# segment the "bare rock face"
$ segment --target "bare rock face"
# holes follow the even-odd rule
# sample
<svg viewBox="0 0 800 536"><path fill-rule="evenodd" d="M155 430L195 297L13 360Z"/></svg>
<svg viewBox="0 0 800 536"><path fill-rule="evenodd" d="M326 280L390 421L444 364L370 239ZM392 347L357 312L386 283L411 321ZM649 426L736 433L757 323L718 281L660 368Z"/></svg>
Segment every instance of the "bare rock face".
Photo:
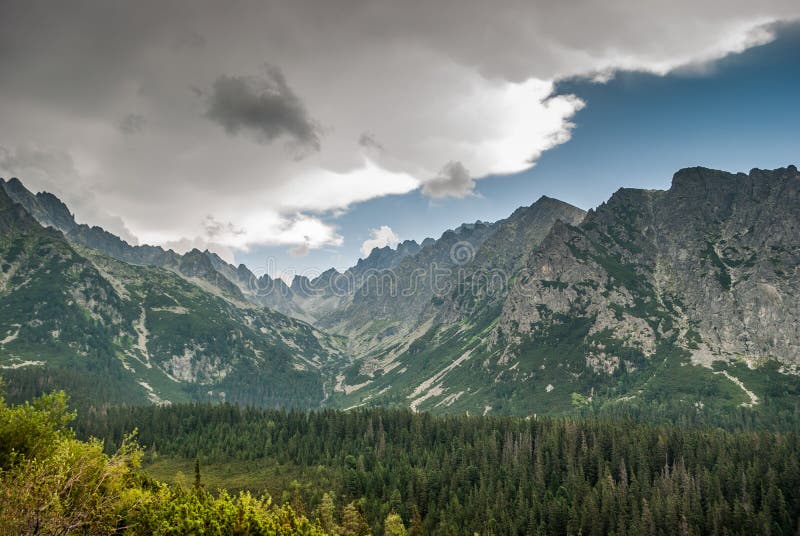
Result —
<svg viewBox="0 0 800 536"><path fill-rule="evenodd" d="M772 171L753 170L750 174L733 174L701 168L684 169L676 173L669 191L621 189L576 227L560 223L526 261L524 280L510 295L503 307L497 333L511 334L511 343L531 333L546 317L556 315L581 316L593 322L586 339L586 362L597 370L614 371L620 364L619 354L634 350L652 356L659 341L672 343L718 359L738 357L754 360L775 359L789 364L800 361L800 176L794 166Z"/></svg>
<svg viewBox="0 0 800 536"><path fill-rule="evenodd" d="M758 359L772 358L787 362L800 360L800 306L797 299L800 289L800 176L794 167L770 171L753 170L749 175L732 175L698 169L684 170L677 174L660 213L665 234L675 229L662 247L662 256L673 258L673 287L681 292L691 319L696 322L703 341L712 352ZM665 221L667 216L676 213L688 216L670 225Z"/></svg>

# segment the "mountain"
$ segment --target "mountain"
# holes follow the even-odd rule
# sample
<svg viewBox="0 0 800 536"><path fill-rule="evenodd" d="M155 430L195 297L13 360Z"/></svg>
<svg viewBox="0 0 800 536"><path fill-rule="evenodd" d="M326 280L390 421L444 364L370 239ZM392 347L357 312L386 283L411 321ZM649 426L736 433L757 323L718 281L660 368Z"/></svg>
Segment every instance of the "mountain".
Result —
<svg viewBox="0 0 800 536"><path fill-rule="evenodd" d="M679 405L713 408L786 403L791 408L791 393L798 395L800 288L800 178L794 166L772 171L753 170L750 174L733 174L696 167L677 172L668 191L622 189L583 219L558 218L540 240L518 238L534 228L517 212L480 245L461 279L442 300L429 329L391 357L391 368L374 371L365 368L343 385L342 405L397 403L428 410L515 413L565 413L587 406L608 407L618 404Z"/></svg>
<svg viewBox="0 0 800 536"><path fill-rule="evenodd" d="M498 328L522 336L543 316L537 312L543 304L554 314L570 314L583 307L575 297L582 295L588 303L585 314L595 317L589 333L605 332L649 356L661 341L670 339L691 352L694 363L743 358L755 365L772 359L788 366L800 365L800 307L796 298L800 290L800 176L794 166L769 172L754 170L748 175L727 173L701 168L684 169L675 174L669 191L620 190L577 227L558 226L548 244L527 259L530 283L505 306ZM596 367L613 370L622 364L597 348L586 359ZM560 284L546 290L542 280L556 280ZM535 296L534 301L521 297L526 294ZM589 289L578 293L577 287Z"/></svg>
<svg viewBox="0 0 800 536"><path fill-rule="evenodd" d="M390 269L395 267L405 258L416 254L423 248L415 240L408 240L398 244L395 250L391 246L375 247L365 259L359 259L356 264L351 270L354 274L363 275L366 271Z"/></svg>
<svg viewBox="0 0 800 536"><path fill-rule="evenodd" d="M128 263L157 266L175 265L179 256L170 250L166 251L156 246L132 246L120 238L99 227L82 224L78 224L66 205L53 194L47 192L31 193L16 177L6 181L0 177L0 186L13 201L19 204L44 227L51 227L60 231L72 241L104 252L109 256Z"/></svg>
<svg viewBox="0 0 800 536"><path fill-rule="evenodd" d="M193 400L225 400L267 406L318 406L326 396L322 369L339 356L340 341L292 318L243 301L238 302L208 281L211 266L206 256L196 251L182 257L182 276L168 269L126 263L83 245L72 243L53 227L45 228L0 188L0 365L11 397L55 387L67 387L82 406L112 403L162 403Z"/></svg>
<svg viewBox="0 0 800 536"><path fill-rule="evenodd" d="M608 201L587 212L547 196L499 221L463 224L435 238L376 249L344 273L331 268L313 279L297 275L291 285L228 263L210 251L193 250L182 255L150 246L131 246L99 228L76 224L67 207L51 194L32 194L18 181L3 182L2 243L3 288L0 305L10 311L0 321L0 365L18 380L80 384L84 376L102 401L235 400L262 405L353 406L402 405L418 410L529 415L613 411L623 407L661 414L762 408L773 416L792 415L800 389L800 176L794 166L735 174L693 167L676 172L669 190L620 189Z"/></svg>
<svg viewBox="0 0 800 536"><path fill-rule="evenodd" d="M16 177L6 181L0 178L0 186L13 201L23 206L41 225L61 230L70 242L98 250L115 259L132 264L167 268L191 280L202 279L220 292L223 296L264 306L300 319L308 319L307 315L293 302L290 291L281 280L271 280L267 273L258 278L244 266L235 267L208 250L201 252L196 249L181 255L173 251L150 245L133 245L100 227L77 223L66 205L55 196L47 192L33 194Z"/></svg>

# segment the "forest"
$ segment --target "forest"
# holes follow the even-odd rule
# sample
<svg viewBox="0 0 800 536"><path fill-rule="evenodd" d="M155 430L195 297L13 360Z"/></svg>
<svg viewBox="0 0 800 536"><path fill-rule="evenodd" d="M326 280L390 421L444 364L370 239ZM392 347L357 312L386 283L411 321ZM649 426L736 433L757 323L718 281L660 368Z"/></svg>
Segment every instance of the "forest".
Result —
<svg viewBox="0 0 800 536"><path fill-rule="evenodd" d="M796 534L800 528L800 443L796 432L753 430L745 413L736 423L731 416L727 430L710 424L649 424L631 415L536 418L444 416L389 409L291 411L196 404L189 405L113 408L76 421L79 437L103 437L110 452L116 450L132 430L137 430L145 468L178 485L190 485L192 467L204 479L230 484L257 495L265 492L324 529L339 534L382 534L401 529L410 534ZM351 522L362 515L367 525Z"/></svg>

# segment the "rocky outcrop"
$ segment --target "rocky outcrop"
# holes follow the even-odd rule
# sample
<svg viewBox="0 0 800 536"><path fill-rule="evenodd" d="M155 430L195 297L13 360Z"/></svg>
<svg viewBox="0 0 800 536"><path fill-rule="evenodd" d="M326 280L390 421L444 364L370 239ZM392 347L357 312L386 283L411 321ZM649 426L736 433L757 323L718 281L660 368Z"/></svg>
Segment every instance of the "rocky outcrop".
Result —
<svg viewBox="0 0 800 536"><path fill-rule="evenodd" d="M675 174L669 191L621 189L577 226L557 225L548 237L528 258L526 281L505 303L498 329L519 338L534 329L544 313L589 316L595 324L590 334L604 332L608 337L624 342L623 351L633 346L651 354L656 341L672 339L683 347L722 359L743 357L754 360L774 359L784 362L798 362L800 343L800 310L797 298L800 292L800 177L795 166L771 171L754 170L749 174L733 174L702 168L684 169ZM587 360L596 361L589 351Z"/></svg>

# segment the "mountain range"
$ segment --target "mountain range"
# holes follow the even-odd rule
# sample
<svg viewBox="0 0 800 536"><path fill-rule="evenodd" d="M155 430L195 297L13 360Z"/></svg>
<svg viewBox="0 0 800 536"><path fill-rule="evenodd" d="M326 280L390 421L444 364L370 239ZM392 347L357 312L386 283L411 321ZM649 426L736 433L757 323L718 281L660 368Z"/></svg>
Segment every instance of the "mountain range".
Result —
<svg viewBox="0 0 800 536"><path fill-rule="evenodd" d="M684 407L708 412L720 408L792 407L800 388L800 173L793 167L734 174L703 168L678 170L668 191L621 188L601 206L587 212L547 196L499 221L464 224L435 238L376 249L344 273L331 269L312 280L298 275L290 284L228 263L212 252L195 250L182 254L155 246L134 246L100 228L77 223L66 205L51 193L31 193L18 179L0 180L0 367L9 395L24 397L54 387L65 387L87 405L166 403L194 400L229 401L262 406L343 407L402 405L418 410L483 414L560 414L617 406Z"/></svg>

